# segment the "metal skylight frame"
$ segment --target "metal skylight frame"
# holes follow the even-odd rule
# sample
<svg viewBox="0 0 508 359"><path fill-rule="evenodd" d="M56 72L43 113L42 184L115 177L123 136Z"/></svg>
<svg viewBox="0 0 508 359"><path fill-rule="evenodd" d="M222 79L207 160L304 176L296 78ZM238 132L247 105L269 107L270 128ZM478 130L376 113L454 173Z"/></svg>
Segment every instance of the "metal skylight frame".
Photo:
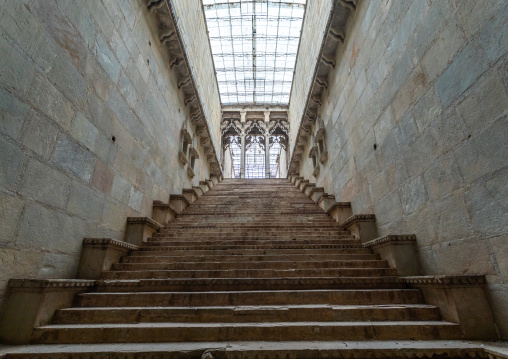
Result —
<svg viewBox="0 0 508 359"><path fill-rule="evenodd" d="M202 0L216 72L222 105L236 105L243 104L264 105L269 104L288 105L305 9L306 0Z"/></svg>

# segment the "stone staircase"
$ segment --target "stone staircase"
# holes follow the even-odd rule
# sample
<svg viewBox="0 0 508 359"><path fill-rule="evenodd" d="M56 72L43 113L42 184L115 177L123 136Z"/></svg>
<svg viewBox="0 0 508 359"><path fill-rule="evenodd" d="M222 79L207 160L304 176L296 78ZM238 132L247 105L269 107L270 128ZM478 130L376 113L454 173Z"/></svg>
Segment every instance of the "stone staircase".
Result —
<svg viewBox="0 0 508 359"><path fill-rule="evenodd" d="M442 320L438 307L426 304L420 289L410 287L387 263L329 217L316 203L285 179L261 180L224 180L202 196L165 227L136 250L131 251L94 283L93 289L76 295L73 307L56 310L52 323L34 328L31 337L31 345L8 354L6 358L201 358L217 358L404 357L486 357L486 353L476 345L461 341L466 338L459 324Z"/></svg>

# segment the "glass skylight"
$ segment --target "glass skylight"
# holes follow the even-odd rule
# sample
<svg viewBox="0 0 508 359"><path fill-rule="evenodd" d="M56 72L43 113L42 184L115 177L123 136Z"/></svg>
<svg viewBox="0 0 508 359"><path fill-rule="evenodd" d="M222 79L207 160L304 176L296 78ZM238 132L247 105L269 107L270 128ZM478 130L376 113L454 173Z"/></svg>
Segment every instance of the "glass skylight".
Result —
<svg viewBox="0 0 508 359"><path fill-rule="evenodd" d="M288 104L305 8L306 0L203 0L204 10L208 27L211 47L214 60L222 105L251 104Z"/></svg>

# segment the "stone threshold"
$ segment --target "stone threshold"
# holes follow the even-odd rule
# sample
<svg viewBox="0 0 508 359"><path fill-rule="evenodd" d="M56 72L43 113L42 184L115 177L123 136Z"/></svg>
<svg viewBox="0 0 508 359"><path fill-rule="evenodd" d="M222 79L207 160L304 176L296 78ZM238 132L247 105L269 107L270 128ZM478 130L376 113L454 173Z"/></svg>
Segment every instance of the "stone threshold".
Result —
<svg viewBox="0 0 508 359"><path fill-rule="evenodd" d="M475 358L508 359L508 344L497 342L461 341L373 341L361 342L357 341L287 342L205 342L183 343L149 343L81 344L36 345L16 346L0 346L0 358L24 358L41 359L52 358L56 356L63 359L78 356L84 359L102 357L109 357L114 353L121 354L122 358L138 358L143 355L152 358L174 357L191 359L236 358L253 359L257 357L269 358L284 357L288 355L299 358L308 357L348 358L383 357L412 358L430 358L438 356L453 358Z"/></svg>

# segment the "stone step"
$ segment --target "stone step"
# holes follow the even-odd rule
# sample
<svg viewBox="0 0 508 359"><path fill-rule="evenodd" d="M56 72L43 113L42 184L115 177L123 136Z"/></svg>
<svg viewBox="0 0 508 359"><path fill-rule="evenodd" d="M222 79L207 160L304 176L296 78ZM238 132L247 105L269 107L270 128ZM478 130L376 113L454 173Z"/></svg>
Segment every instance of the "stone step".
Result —
<svg viewBox="0 0 508 359"><path fill-rule="evenodd" d="M267 322L320 321L324 322L329 321L431 321L440 320L439 308L427 305L403 304L405 305L367 306L323 305L245 306L189 307L137 307L125 308L121 307L77 308L62 309L56 312L53 323L60 324L143 323L168 322L194 323L205 322L240 323L251 322Z"/></svg>
<svg viewBox="0 0 508 359"><path fill-rule="evenodd" d="M200 267L190 270L170 270L141 268L138 270L125 270L103 271L103 279L149 279L154 278L158 279L175 278L254 278L258 279L263 278L325 278L348 277L372 277L393 276L397 275L396 270L391 268L320 268L288 269L236 269L220 270L198 269Z"/></svg>
<svg viewBox="0 0 508 359"><path fill-rule="evenodd" d="M128 289L124 292L93 292L78 294L76 298L76 306L83 307L134 307L145 306L156 307L179 306L236 306L267 305L386 305L411 304L423 304L423 298L420 290L412 289L355 289L293 290L267 290L245 291L240 290L226 291L141 291L133 292Z"/></svg>
<svg viewBox="0 0 508 359"><path fill-rule="evenodd" d="M238 245L311 245L317 244L322 245L352 243L357 244L361 242L353 236L349 235L331 239L305 239L283 240L260 240L246 239L226 240L222 239L210 240L206 239L192 240L184 240L166 239L163 237L149 238L147 243L156 242L163 242L168 245L175 246L207 245L229 245L233 246Z"/></svg>
<svg viewBox="0 0 508 359"><path fill-rule="evenodd" d="M379 260L361 260L339 261L302 261L298 262L294 261L261 261L257 262L253 261L232 262L218 261L210 261L178 262L166 260L157 262L117 263L112 265L112 270L138 270L142 269L151 270L157 269L176 270L188 270L198 268L202 270L240 269L276 269L313 268L387 268L387 261Z"/></svg>
<svg viewBox="0 0 508 359"><path fill-rule="evenodd" d="M255 230L247 233L242 233L238 231L210 231L206 232L181 230L181 231L158 233L152 235L152 238L191 239L210 239L219 238L241 240L239 239L252 240L258 239L261 240L291 240L295 239L302 240L337 239L348 238L351 234L347 232L343 233L337 232L321 233L315 232L311 233L300 231L284 231L278 232L274 231L269 233Z"/></svg>
<svg viewBox="0 0 508 359"><path fill-rule="evenodd" d="M213 341L209 342L152 343L148 345L143 343L124 343L104 344L32 345L7 349L6 359L88 359L107 358L138 359L142 358L159 359L175 358L188 359L201 359L204 353L209 353L213 358L230 359L272 359L291 358L295 359L314 358L347 359L376 358L409 358L432 359L441 358L460 359L467 358L474 359L487 358L490 354L482 344L465 341L446 340L407 341L336 341L332 341L280 341L222 342ZM502 358L502 354L491 357Z"/></svg>
<svg viewBox="0 0 508 359"><path fill-rule="evenodd" d="M163 247L169 250L246 250L261 250L265 249L270 250L286 249L290 250L299 249L331 249L354 248L362 248L362 245L356 240L344 240L343 243L317 244L293 244L289 240L287 244L275 244L245 245L211 244L203 244L191 243L187 245L183 244L174 246L171 241L158 240L156 241L150 241L143 244L143 248L148 247Z"/></svg>
<svg viewBox="0 0 508 359"><path fill-rule="evenodd" d="M364 254L297 254L287 255L283 254L273 255L246 255L242 253L235 255L224 254L208 255L185 255L176 256L172 255L158 254L148 251L134 252L129 256L123 256L120 263L134 263L147 262L152 263L205 262L213 261L215 262L230 263L243 262L247 261L252 262L271 262L276 261L290 263L300 263L305 261L350 260L374 260L379 259L377 255L368 252Z"/></svg>
<svg viewBox="0 0 508 359"><path fill-rule="evenodd" d="M278 340L301 341L325 341L340 338L344 340L412 340L461 339L462 335L458 324L439 321L423 321L417 322L403 321L387 322L383 321L375 322L314 322L240 323L142 323L63 325L54 325L35 328L32 334L32 343L104 343L143 342L147 343L188 341L192 342L223 341L252 341L261 340L274 341Z"/></svg>
<svg viewBox="0 0 508 359"><path fill-rule="evenodd" d="M323 289L401 289L407 286L397 277L389 276L371 277L281 277L229 278L149 278L107 279L98 281L98 289L104 291L188 291L236 291L281 290L300 290Z"/></svg>
<svg viewBox="0 0 508 359"><path fill-rule="evenodd" d="M293 254L357 254L370 254L370 249L359 246L348 245L343 248L315 248L287 249L283 248L277 249L204 249L196 249L192 250L188 249L182 249L182 247L172 247L174 248L159 246L148 246L142 245L139 250L131 253L134 256L139 255L143 252L150 252L159 254L166 253L170 253L173 255L191 256L200 255L215 255L219 254L226 255L270 255Z"/></svg>

